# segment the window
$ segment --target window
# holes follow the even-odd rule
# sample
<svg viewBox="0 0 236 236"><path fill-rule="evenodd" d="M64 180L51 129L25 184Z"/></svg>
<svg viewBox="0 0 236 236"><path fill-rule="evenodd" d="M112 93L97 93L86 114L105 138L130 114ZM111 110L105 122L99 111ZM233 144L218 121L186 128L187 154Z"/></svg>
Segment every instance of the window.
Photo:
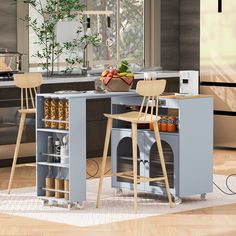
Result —
<svg viewBox="0 0 236 236"><path fill-rule="evenodd" d="M144 0L138 1L140 0L88 0L87 4L88 10L98 10L103 11L108 10L114 12L110 17L110 23L107 16L103 15L98 17L98 21L96 18L98 16L91 16L91 31L94 33L101 33L102 37L102 44L96 48L90 49L91 51L88 53L89 61L95 66L112 63L115 64L122 59L126 59L130 62L132 62L142 66L144 61Z"/></svg>
<svg viewBox="0 0 236 236"><path fill-rule="evenodd" d="M144 0L87 0L87 11L112 11L112 15L87 15L90 19L90 29L91 33L99 34L101 39L101 44L97 47L88 47L87 51L87 55L90 66L98 69L103 67L108 64L116 64L119 60L125 59L134 64L134 65L143 66L144 62ZM38 65L39 59L33 56L41 47L33 42L37 41L37 37L31 29L29 31L29 60L30 70L33 71L39 70ZM63 55L57 59L55 66L58 71L62 70L65 65L65 56ZM35 10L30 7L29 10L29 16L37 17ZM80 55L82 58L82 49Z"/></svg>

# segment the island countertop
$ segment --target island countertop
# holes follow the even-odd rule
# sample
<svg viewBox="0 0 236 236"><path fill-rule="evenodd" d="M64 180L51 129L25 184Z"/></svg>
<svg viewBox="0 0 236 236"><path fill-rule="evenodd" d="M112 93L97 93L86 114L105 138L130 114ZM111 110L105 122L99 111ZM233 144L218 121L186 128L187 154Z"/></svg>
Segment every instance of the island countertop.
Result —
<svg viewBox="0 0 236 236"><path fill-rule="evenodd" d="M92 75L90 76L64 76L66 77L61 76L57 77L53 77L47 78L48 77L43 77L43 84L53 84L68 83L87 82L93 82L100 77L97 75ZM157 71L157 78L164 78L168 79L175 78L179 77L179 71ZM13 81L0 81L0 88L9 87L15 87L15 82ZM135 73L134 79L142 79L144 78L144 74L142 73Z"/></svg>

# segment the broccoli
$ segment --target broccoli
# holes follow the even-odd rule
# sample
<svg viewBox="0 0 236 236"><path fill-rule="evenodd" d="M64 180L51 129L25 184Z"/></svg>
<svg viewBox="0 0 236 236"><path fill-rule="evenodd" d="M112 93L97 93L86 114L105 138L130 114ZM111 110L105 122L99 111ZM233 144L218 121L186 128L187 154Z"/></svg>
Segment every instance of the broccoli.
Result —
<svg viewBox="0 0 236 236"><path fill-rule="evenodd" d="M129 67L129 65L128 61L124 60L122 60L119 65L118 68L118 72L120 73L127 72Z"/></svg>

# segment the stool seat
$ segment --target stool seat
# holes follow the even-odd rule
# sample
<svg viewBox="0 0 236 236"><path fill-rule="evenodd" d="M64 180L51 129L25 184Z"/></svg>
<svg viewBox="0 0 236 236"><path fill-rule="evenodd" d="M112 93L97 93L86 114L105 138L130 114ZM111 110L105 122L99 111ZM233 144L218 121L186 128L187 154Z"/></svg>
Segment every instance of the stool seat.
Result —
<svg viewBox="0 0 236 236"><path fill-rule="evenodd" d="M142 113L135 111L131 112L130 112L119 114L104 114L105 117L114 119L119 120L130 122L139 123L150 123L158 121L161 119L159 116L156 116L151 114L147 114L142 112Z"/></svg>
<svg viewBox="0 0 236 236"><path fill-rule="evenodd" d="M137 183L146 182L152 182L161 181L165 181L165 177L150 178L143 176L141 176L137 175ZM134 180L135 177L133 171L125 171L127 172L122 172L112 173L111 176L115 176L124 178L132 180Z"/></svg>
<svg viewBox="0 0 236 236"><path fill-rule="evenodd" d="M36 113L36 109L32 109L34 108L30 109L19 109L18 112L22 114L23 113L28 114L32 114Z"/></svg>

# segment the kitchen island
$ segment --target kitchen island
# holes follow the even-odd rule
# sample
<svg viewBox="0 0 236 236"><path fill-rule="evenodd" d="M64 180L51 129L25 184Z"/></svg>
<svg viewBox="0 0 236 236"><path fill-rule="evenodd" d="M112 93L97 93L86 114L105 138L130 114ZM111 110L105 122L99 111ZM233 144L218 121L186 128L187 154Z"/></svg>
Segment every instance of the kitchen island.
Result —
<svg viewBox="0 0 236 236"><path fill-rule="evenodd" d="M81 205L86 199L86 151L87 147L86 140L87 133L86 126L86 108L89 100L94 100L103 98L107 98L111 99L111 103L112 113L119 113L126 111L132 110L141 104L142 98L132 90L129 92L113 92L97 93L93 91L58 94L41 94L37 95L37 167L37 196L47 202L49 201L66 204L70 207L75 203ZM181 202L181 197L186 197L200 193L202 199L205 199L207 193L212 192L213 188L213 98L207 95L189 96L159 96L159 115L172 116L174 111L178 120L178 128L175 132L162 131L161 136L162 144L167 167L167 171L171 189L171 193L176 202ZM112 173L119 172L130 171L132 168L132 149L130 145L131 135L130 127L124 121L114 121L111 140ZM139 155L138 168L141 175L147 177L158 177L161 171L158 153L156 147L153 131L148 128L140 127L138 131L138 150ZM45 112L44 107L48 99L62 101L67 101L69 109L68 120L64 119L68 124L67 128L62 129L58 128L48 128L46 122L55 122L44 117ZM48 139L49 135L55 141L57 138L69 140L67 144L68 146L69 160L67 164L48 161L48 156L54 156L55 154L48 153ZM69 184L69 190L57 189L53 189L45 187L45 179L50 169L52 172L52 176L58 176L59 172L62 179L68 176ZM140 184L139 188L142 192L146 192L165 195L165 187L154 182L149 184ZM119 189L127 188L132 190L132 183L117 177L112 177L112 186ZM44 196L47 191L57 192L58 191L69 195L68 199ZM100 138L98 133L93 132L93 136ZM57 120L58 124L64 120Z"/></svg>

